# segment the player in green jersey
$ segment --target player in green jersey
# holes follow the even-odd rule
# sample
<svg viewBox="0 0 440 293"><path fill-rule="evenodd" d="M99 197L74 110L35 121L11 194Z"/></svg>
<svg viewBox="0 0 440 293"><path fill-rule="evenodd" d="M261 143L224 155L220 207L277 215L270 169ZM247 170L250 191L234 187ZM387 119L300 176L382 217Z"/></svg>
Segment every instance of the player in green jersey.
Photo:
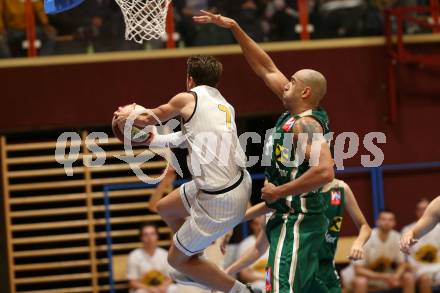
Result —
<svg viewBox="0 0 440 293"><path fill-rule="evenodd" d="M319 264L319 277L325 284L330 293L337 293L341 292L341 284L334 265L334 259L342 223L344 211L345 210L349 213L353 221L360 231L357 238L353 243L350 252L349 259L352 260L364 259L364 254L363 245L367 242L371 233L371 229L361 211L351 189L344 181L334 179L332 183L326 185L321 193L324 197L327 203L327 208L325 214L329 222L328 230L325 235L325 245L321 246L318 252Z"/></svg>
<svg viewBox="0 0 440 293"><path fill-rule="evenodd" d="M269 262L266 275L268 279L267 292L327 292L326 288L317 278L318 260L316 252L322 243L328 225L324 213L325 203L319 192L322 186L334 179L333 160L329 147L324 137L330 132L327 114L319 105L327 90L327 83L325 78L320 72L309 69L303 69L296 72L288 78L278 69L270 57L232 19L202 11L202 15L193 18L197 23L211 23L230 29L241 48L246 59L253 70L280 99L286 110L277 121L274 132L268 141L265 154L272 160L266 170L266 181L262 191L262 197L275 212L267 225L267 236L270 243Z"/></svg>
<svg viewBox="0 0 440 293"><path fill-rule="evenodd" d="M334 266L334 258L341 228L344 210L348 212L359 230L358 236L352 245L348 258L351 260L358 260L364 257L363 245L367 242L371 233L371 229L368 224L360 209L353 193L348 185L344 182L335 178L332 182L324 186L321 194L327 203L327 207L325 214L329 223L325 236L324 245L321 245L318 251L319 265L318 274L320 279L325 285L328 291L332 293L341 292L341 287L339 279ZM262 230L257 236L255 246L226 269L226 273L234 274L257 260L269 248L269 243L265 233ZM246 221L261 215L272 212L263 202L247 210L245 219Z"/></svg>

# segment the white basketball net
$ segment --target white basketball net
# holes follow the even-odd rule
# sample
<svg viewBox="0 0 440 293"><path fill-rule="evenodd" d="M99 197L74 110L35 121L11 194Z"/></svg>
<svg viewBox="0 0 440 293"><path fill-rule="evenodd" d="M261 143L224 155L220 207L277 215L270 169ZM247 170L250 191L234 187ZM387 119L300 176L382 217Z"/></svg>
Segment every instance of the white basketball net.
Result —
<svg viewBox="0 0 440 293"><path fill-rule="evenodd" d="M125 38L128 40L133 40L138 43L143 43L144 40L158 39L165 36L166 23L166 19L169 3L170 5L171 0L116 0L122 11L126 27L125 32Z"/></svg>

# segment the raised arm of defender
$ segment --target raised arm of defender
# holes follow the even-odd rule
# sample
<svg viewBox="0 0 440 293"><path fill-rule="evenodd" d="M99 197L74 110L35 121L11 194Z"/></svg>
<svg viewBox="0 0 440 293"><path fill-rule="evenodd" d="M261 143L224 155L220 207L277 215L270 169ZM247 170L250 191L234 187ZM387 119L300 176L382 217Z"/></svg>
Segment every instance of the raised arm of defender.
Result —
<svg viewBox="0 0 440 293"><path fill-rule="evenodd" d="M263 79L267 86L280 98L282 97L284 86L288 83L288 79L286 77L276 66L273 61L265 51L242 30L235 20L222 16L219 14L214 14L202 10L200 16L194 16L193 18L195 22L203 24L212 23L222 27L230 29L240 46L247 61L253 70L259 77Z"/></svg>

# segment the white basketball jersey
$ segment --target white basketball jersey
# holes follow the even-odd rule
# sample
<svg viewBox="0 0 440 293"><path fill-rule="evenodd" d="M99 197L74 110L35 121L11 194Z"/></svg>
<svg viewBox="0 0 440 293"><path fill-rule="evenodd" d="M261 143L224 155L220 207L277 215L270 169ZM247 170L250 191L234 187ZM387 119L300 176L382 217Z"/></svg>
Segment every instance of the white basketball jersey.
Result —
<svg viewBox="0 0 440 293"><path fill-rule="evenodd" d="M409 258L408 258L411 265L415 266L417 268L420 266L426 266L434 264L440 264L440 224L439 224L424 236L420 238L416 244L411 248ZM402 234L405 234L410 229L414 227L415 223L413 223L402 228Z"/></svg>
<svg viewBox="0 0 440 293"><path fill-rule="evenodd" d="M187 159L188 163L188 167L198 188L208 190L218 190L229 186L232 180L241 174L239 172L245 165L246 157L239 143L235 121L235 112L233 106L229 104L217 89L212 87L203 85L195 87L191 91L196 93L196 102L194 111L192 115L188 120L183 122L182 131L187 138L189 154Z"/></svg>

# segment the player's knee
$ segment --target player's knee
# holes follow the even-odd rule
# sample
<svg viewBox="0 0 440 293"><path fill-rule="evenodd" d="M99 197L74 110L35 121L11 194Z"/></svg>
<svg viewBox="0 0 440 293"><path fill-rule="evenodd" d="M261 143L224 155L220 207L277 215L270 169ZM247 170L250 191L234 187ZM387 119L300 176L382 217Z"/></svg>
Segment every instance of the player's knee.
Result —
<svg viewBox="0 0 440 293"><path fill-rule="evenodd" d="M167 207L166 200L165 202L162 198L157 204L155 208L157 209L157 213L162 217L166 217L167 215Z"/></svg>
<svg viewBox="0 0 440 293"><path fill-rule="evenodd" d="M184 261L183 261L177 257L170 255L168 255L168 263L175 269L179 271L181 271L184 263Z"/></svg>
<svg viewBox="0 0 440 293"><path fill-rule="evenodd" d="M174 249L170 249L167 259L169 264L174 268L178 270L180 269L182 264L183 264L183 258L179 256L179 252L178 254L175 248Z"/></svg>
<svg viewBox="0 0 440 293"><path fill-rule="evenodd" d="M403 284L410 285L414 284L415 282L415 277L413 273L411 272L405 272L402 277L402 280Z"/></svg>
<svg viewBox="0 0 440 293"><path fill-rule="evenodd" d="M356 276L353 283L354 284L354 288L359 289L363 288L367 288L368 284L368 279L366 277L360 276Z"/></svg>
<svg viewBox="0 0 440 293"><path fill-rule="evenodd" d="M426 274L422 274L419 278L418 280L420 284L420 285L424 285L431 286L432 279L431 279L430 275L425 273Z"/></svg>
<svg viewBox="0 0 440 293"><path fill-rule="evenodd" d="M169 265L170 265L174 268L177 269L178 263L178 262L174 256L170 254L169 253L167 258Z"/></svg>

